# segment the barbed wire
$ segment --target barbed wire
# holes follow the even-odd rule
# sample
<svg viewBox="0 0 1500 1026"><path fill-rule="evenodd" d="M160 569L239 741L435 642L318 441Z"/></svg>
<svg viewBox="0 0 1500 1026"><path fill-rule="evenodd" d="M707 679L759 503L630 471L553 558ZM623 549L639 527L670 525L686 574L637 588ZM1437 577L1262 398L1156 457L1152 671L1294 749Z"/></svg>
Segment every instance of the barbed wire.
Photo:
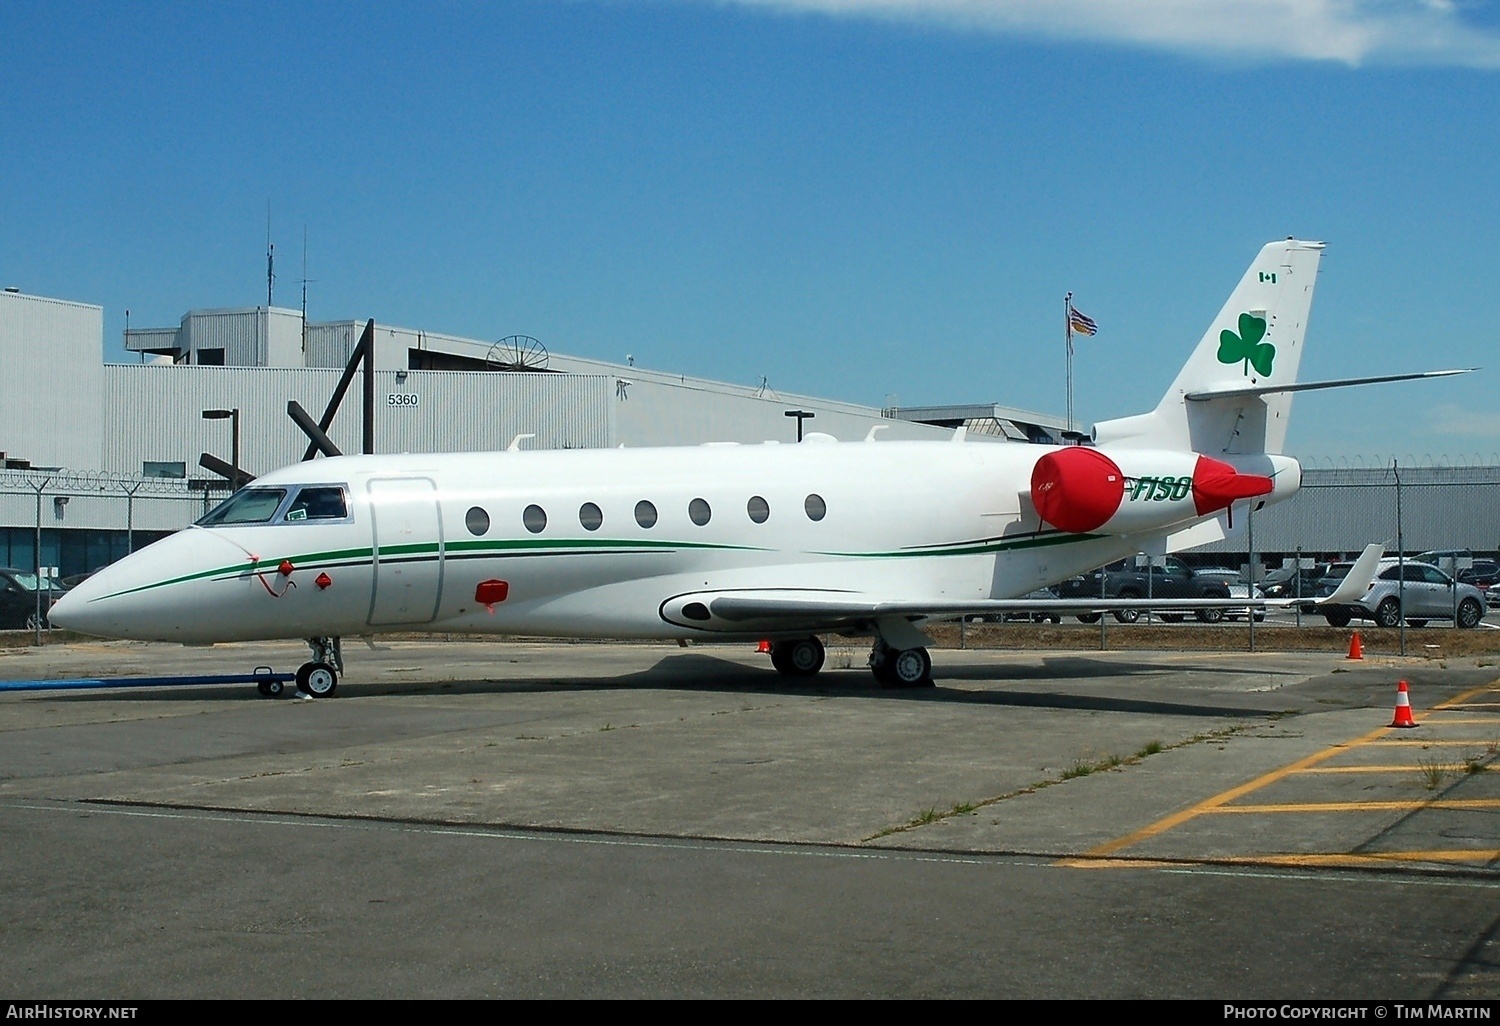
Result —
<svg viewBox="0 0 1500 1026"><path fill-rule="evenodd" d="M163 497L184 497L202 500L202 492L190 490L186 479L143 477L110 474L105 472L67 470L49 471L30 469L0 471L0 492L11 494L59 493L64 492L110 495L149 495ZM215 489L228 493L229 487L226 481L222 489Z"/></svg>

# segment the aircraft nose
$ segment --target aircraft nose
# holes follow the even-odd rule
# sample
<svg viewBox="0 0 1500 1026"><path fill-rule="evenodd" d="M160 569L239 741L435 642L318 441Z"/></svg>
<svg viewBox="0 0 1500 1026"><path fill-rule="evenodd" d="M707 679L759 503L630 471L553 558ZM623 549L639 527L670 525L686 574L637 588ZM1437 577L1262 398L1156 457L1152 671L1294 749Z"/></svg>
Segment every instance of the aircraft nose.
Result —
<svg viewBox="0 0 1500 1026"><path fill-rule="evenodd" d="M93 601L108 593L99 578L108 572L101 571L67 592L52 605L48 615L49 622L54 626L81 633L107 636L111 633L108 628L113 617L107 601L103 602Z"/></svg>

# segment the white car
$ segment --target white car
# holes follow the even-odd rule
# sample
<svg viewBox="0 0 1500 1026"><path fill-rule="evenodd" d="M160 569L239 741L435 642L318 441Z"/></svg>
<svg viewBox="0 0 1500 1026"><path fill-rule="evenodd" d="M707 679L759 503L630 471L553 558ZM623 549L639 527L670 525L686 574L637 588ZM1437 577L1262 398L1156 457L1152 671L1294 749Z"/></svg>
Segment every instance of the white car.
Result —
<svg viewBox="0 0 1500 1026"><path fill-rule="evenodd" d="M1264 591L1259 585L1255 586L1253 596L1250 591L1250 585L1238 583L1230 583L1229 588L1230 598L1248 598L1252 597L1260 599L1265 597ZM1232 608L1225 609L1225 620L1232 620L1245 619L1249 607ZM1266 613L1264 607L1254 610L1254 618L1256 622L1265 621Z"/></svg>
<svg viewBox="0 0 1500 1026"><path fill-rule="evenodd" d="M1400 563L1395 558L1382 559L1375 579L1364 596L1352 605L1324 607L1323 613L1331 626L1344 628L1352 618L1372 620L1378 627L1397 628L1404 617L1406 624L1415 627L1425 626L1431 620L1454 620L1459 628L1476 628L1488 610L1484 593L1472 585L1458 583L1435 566L1411 560ZM1327 594L1343 575L1333 576L1340 570L1347 574L1347 564L1337 564L1319 590Z"/></svg>

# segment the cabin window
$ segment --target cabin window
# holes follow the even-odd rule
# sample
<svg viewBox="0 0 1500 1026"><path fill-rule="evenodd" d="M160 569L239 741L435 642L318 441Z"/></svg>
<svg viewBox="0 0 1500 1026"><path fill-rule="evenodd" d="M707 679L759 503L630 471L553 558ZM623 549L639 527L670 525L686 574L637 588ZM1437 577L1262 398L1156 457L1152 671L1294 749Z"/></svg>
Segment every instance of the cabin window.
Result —
<svg viewBox="0 0 1500 1026"><path fill-rule="evenodd" d="M603 516L600 507L594 503L590 502L582 505L579 510L579 520L584 529L590 531L598 530L602 526Z"/></svg>
<svg viewBox="0 0 1500 1026"><path fill-rule="evenodd" d="M654 526L658 518L657 508L649 500L642 500L636 504L634 512L635 518L640 527L648 529Z"/></svg>
<svg viewBox="0 0 1500 1026"><path fill-rule="evenodd" d="M708 524L711 518L711 508L708 502L701 498L695 498L690 503L688 509L689 517L695 525L702 526Z"/></svg>
<svg viewBox="0 0 1500 1026"><path fill-rule="evenodd" d="M750 498L747 504L747 512L750 519L757 524L766 523L770 512L768 502L762 497L757 495Z"/></svg>
<svg viewBox="0 0 1500 1026"><path fill-rule="evenodd" d="M285 520L289 522L317 520L346 520L348 515L343 487L333 486L303 487L297 494L284 516Z"/></svg>
<svg viewBox="0 0 1500 1026"><path fill-rule="evenodd" d="M527 506L523 512L523 524L528 531L535 534L542 532L547 525L547 516L545 512L540 506L533 504Z"/></svg>
<svg viewBox="0 0 1500 1026"><path fill-rule="evenodd" d="M200 526L222 526L269 523L287 494L285 489L249 488L238 492L197 522Z"/></svg>
<svg viewBox="0 0 1500 1026"><path fill-rule="evenodd" d="M465 518L465 526L471 534L477 536L483 536L490 528L490 518L488 514L483 508L476 506L470 508L467 512Z"/></svg>
<svg viewBox="0 0 1500 1026"><path fill-rule="evenodd" d="M814 493L807 496L804 503L805 512L809 519L815 522L820 521L826 516L827 509L826 504L822 497Z"/></svg>

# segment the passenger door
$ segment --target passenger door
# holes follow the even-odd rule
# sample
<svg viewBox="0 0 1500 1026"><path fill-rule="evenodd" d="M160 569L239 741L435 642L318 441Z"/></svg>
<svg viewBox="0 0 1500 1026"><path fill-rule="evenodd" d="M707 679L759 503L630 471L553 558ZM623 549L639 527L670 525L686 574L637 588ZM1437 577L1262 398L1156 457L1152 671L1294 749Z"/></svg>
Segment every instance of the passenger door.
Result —
<svg viewBox="0 0 1500 1026"><path fill-rule="evenodd" d="M368 623L373 626L430 623L435 617L441 595L444 567L444 542L435 483L426 478L377 479L369 482L374 565L372 598Z"/></svg>

